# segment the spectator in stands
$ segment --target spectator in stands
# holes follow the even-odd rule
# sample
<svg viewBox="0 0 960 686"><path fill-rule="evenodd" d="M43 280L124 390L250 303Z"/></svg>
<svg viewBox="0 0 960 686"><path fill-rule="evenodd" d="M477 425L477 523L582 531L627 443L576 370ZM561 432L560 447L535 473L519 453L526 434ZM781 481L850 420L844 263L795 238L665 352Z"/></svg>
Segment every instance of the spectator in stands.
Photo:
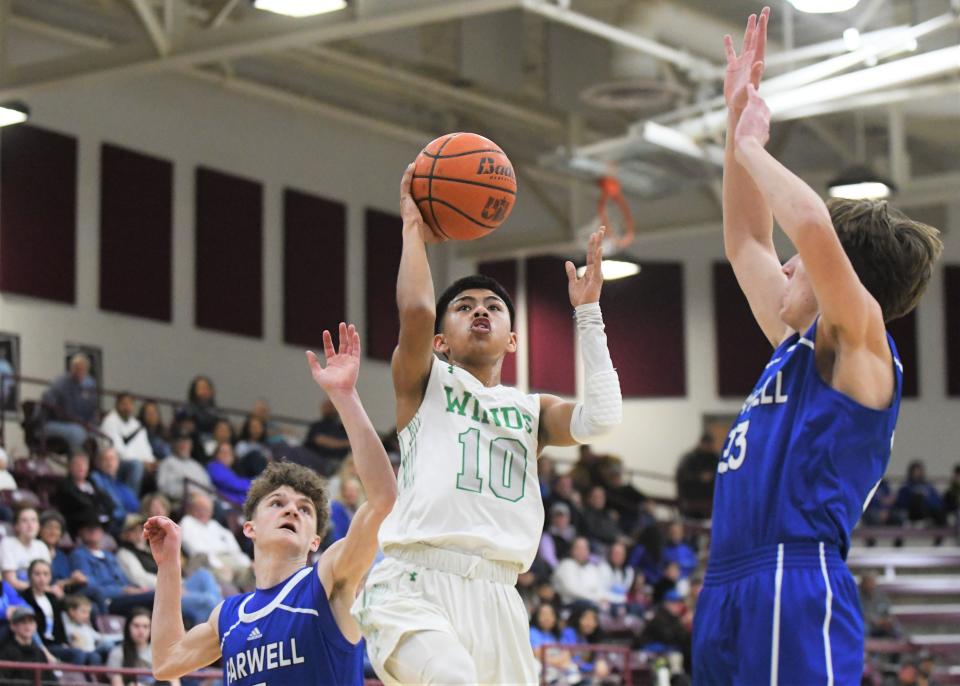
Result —
<svg viewBox="0 0 960 686"><path fill-rule="evenodd" d="M686 670L689 672L691 664L691 633L684 620L687 610L682 596L676 591L670 591L664 597L639 638L639 647L655 652L665 652L676 651L682 653Z"/></svg>
<svg viewBox="0 0 960 686"><path fill-rule="evenodd" d="M117 395L114 408L106 415L101 423L101 432L110 440L120 459L119 478L136 494L140 494L144 471L155 469L156 461L146 428L134 414L134 397L128 392L122 392Z"/></svg>
<svg viewBox="0 0 960 686"><path fill-rule="evenodd" d="M265 424L258 416L251 414L246 419L241 430L240 440L235 447L235 454L237 459L236 470L240 475L250 479L256 478L268 465L273 452L267 444L267 436Z"/></svg>
<svg viewBox="0 0 960 686"><path fill-rule="evenodd" d="M567 507L570 514L571 524L580 532L583 525L583 520L580 494L573 488L573 480L569 473L562 475L558 475L554 482L551 495L549 501L544 504L551 508L555 503L560 502L564 503Z"/></svg>
<svg viewBox="0 0 960 686"><path fill-rule="evenodd" d="M33 608L27 604L14 609L10 616L10 632L0 646L0 660L27 663L53 663L57 660L40 644L33 639L37 629L37 620ZM7 684L35 684L35 671L27 669L0 669L0 682ZM42 672L41 682L45 684L56 684L60 681L50 672Z"/></svg>
<svg viewBox="0 0 960 686"><path fill-rule="evenodd" d="M13 587L4 581L0 580L0 643L6 638L9 632L9 620L17 606L25 606L26 602Z"/></svg>
<svg viewBox="0 0 960 686"><path fill-rule="evenodd" d="M545 665L544 682L548 684L562 683L567 684L580 682L581 677L580 672L569 650L557 647L547 647L553 644L558 644L560 640L557 614L553 606L549 604L542 604L536 608L531 618L530 629L530 642L535 656L540 663Z"/></svg>
<svg viewBox="0 0 960 686"><path fill-rule="evenodd" d="M697 445L689 452L682 456L678 464L676 475L678 506L681 516L694 519L709 519L712 514L712 504L715 478L719 459L719 455L710 432L704 432Z"/></svg>
<svg viewBox="0 0 960 686"><path fill-rule="evenodd" d="M76 547L71 554L71 567L83 571L89 582L82 592L96 602L101 613L127 615L134 607L152 607L154 595L152 590L132 584L126 576L112 553L102 550L104 532L103 527L99 520L94 519L80 523L79 536L81 544Z"/></svg>
<svg viewBox="0 0 960 686"><path fill-rule="evenodd" d="M120 460L117 450L113 447L108 447L101 451L96 458L96 469L90 474L90 480L97 489L109 496L112 503L111 515L111 533L118 533L126 515L137 512L141 506L138 497L130 487L119 478Z"/></svg>
<svg viewBox="0 0 960 686"><path fill-rule="evenodd" d="M610 667L606 660L602 657L588 650L577 650L573 646L580 646L605 643L605 638L603 632L600 628L597 612L594 608L587 606L581 606L571 613L567 625L561 633L559 643L571 646L571 654L582 676L591 677L596 681L604 679L610 675L611 671Z"/></svg>
<svg viewBox="0 0 960 686"><path fill-rule="evenodd" d="M618 538L620 531L617 522L607 509L606 504L606 493L603 486L592 486L588 492L587 501L582 511L583 525L580 532L593 542L601 544L598 549L603 550Z"/></svg>
<svg viewBox="0 0 960 686"><path fill-rule="evenodd" d="M897 526L902 524L902 518L899 512L895 509L896 497L885 478L880 480L870 502L863 513L862 520L865 525L876 526Z"/></svg>
<svg viewBox="0 0 960 686"><path fill-rule="evenodd" d="M627 593L626 600L627 613L643 618L652 604L652 590L649 586L645 577L642 572L635 571L633 581Z"/></svg>
<svg viewBox="0 0 960 686"><path fill-rule="evenodd" d="M71 569L68 553L63 550L60 546L64 533L65 521L62 515L54 510L47 510L40 517L40 529L39 538L47 548L53 576L53 586L50 592L59 597L66 592L71 592L86 584L86 576L79 570Z"/></svg>
<svg viewBox="0 0 960 686"><path fill-rule="evenodd" d="M299 438L295 441L272 418L270 405L265 398L258 398L250 412L250 416L258 418L264 426L265 434L264 442L269 445L278 444L282 446L300 444Z"/></svg>
<svg viewBox="0 0 960 686"><path fill-rule="evenodd" d="M219 445L212 460L207 464L207 470L213 485L222 499L240 508L243 506L251 481L238 475L234 470L235 460L234 450L230 443L224 442Z"/></svg>
<svg viewBox="0 0 960 686"><path fill-rule="evenodd" d="M566 503L558 500L549 507L549 518L546 529L542 535L538 553L538 557L544 561L551 569L555 568L561 560L569 556L571 546L577 535L577 530L571 525L570 508Z"/></svg>
<svg viewBox="0 0 960 686"><path fill-rule="evenodd" d="M56 378L42 396L41 406L44 417L43 431L47 438L54 437L64 440L67 444L71 455L83 450L85 442L91 437L90 430L97 424L98 396L96 382L89 373L90 361L86 355L76 354L69 360L69 372Z"/></svg>
<svg viewBox="0 0 960 686"><path fill-rule="evenodd" d="M673 591L682 592L688 583L684 580L680 565L674 561L667 561L664 566L661 574L658 579L653 585L653 599L654 603L660 603L667 594Z"/></svg>
<svg viewBox="0 0 960 686"><path fill-rule="evenodd" d="M188 403L183 412L184 416L192 420L201 443L206 439L212 436L215 425L220 421L226 418L224 414L216 405L215 390L213 383L209 378L203 375L197 375L191 382L188 392Z"/></svg>
<svg viewBox="0 0 960 686"><path fill-rule="evenodd" d="M696 551L684 540L684 527L681 522L675 521L668 527L667 543L663 551L663 559L668 562L677 562L681 572L680 578L687 579L697 568L699 561Z"/></svg>
<svg viewBox="0 0 960 686"><path fill-rule="evenodd" d="M324 475L328 476L336 471L350 450L350 446L347 435L335 406L330 400L326 399L320 405L321 419L310 424L304 442L304 446L312 450L324 460Z"/></svg>
<svg viewBox="0 0 960 686"><path fill-rule="evenodd" d="M210 567L221 581L234 584L243 588L250 588L252 580L252 561L243 553L234 534L213 518L213 503L205 493L195 492L189 495L185 508L187 513L180 522L183 549L191 560L198 555L205 555Z"/></svg>
<svg viewBox="0 0 960 686"><path fill-rule="evenodd" d="M625 474L622 460L611 456L604 463L601 469L601 478L606 491L606 506L608 510L616 515L618 527L624 534L633 535L641 525L645 526L653 521L653 517L647 514L645 509L646 499L645 495L624 479Z"/></svg>
<svg viewBox="0 0 960 686"><path fill-rule="evenodd" d="M861 578L860 587L860 603L867 635L874 638L897 638L900 634L899 626L891 613L891 603L889 597L877 587L876 575L866 572Z"/></svg>
<svg viewBox="0 0 960 686"><path fill-rule="evenodd" d="M17 509L14 521L14 536L5 536L0 542L0 569L2 569L3 580L19 592L30 588L28 569L32 561L37 559L50 562L50 555L46 545L37 537L40 529L38 513L33 507L27 506Z"/></svg>
<svg viewBox="0 0 960 686"><path fill-rule="evenodd" d="M14 476L8 471L9 463L9 456L4 448L0 445L0 491L13 491L19 489Z"/></svg>
<svg viewBox="0 0 960 686"><path fill-rule="evenodd" d="M161 460L157 470L157 479L159 491L176 503L182 500L187 490L187 479L202 487L213 490L213 486L208 473L201 464L192 458L191 454L193 442L190 434L178 427L173 430L173 453L168 458Z"/></svg>
<svg viewBox="0 0 960 686"><path fill-rule="evenodd" d="M131 515L126 518L119 543L119 548L116 555L118 563L132 584L152 590L156 590L158 566L143 536L143 526L146 519L139 515ZM184 574L181 599L183 616L191 626L206 621L215 607L223 598L221 590L213 573L202 565L184 565L182 569Z"/></svg>
<svg viewBox="0 0 960 686"><path fill-rule="evenodd" d="M955 465L950 483L944 492L943 497L944 509L947 514L951 514L960 517L960 464Z"/></svg>
<svg viewBox="0 0 960 686"><path fill-rule="evenodd" d="M337 497L331 500L330 531L330 543L344 538L354 515L362 503L362 487L357 477L350 477L341 481Z"/></svg>
<svg viewBox="0 0 960 686"><path fill-rule="evenodd" d="M574 488L581 493L587 494L593 486L602 485L601 471L602 461L605 456L595 453L590 445L582 443L579 447L579 458L570 471Z"/></svg>
<svg viewBox="0 0 960 686"><path fill-rule="evenodd" d="M193 458L205 465L215 458L217 449L226 442L232 447L236 441L232 425L227 419L221 419L215 424L211 434L203 434L201 438L195 439L193 450Z"/></svg>
<svg viewBox="0 0 960 686"><path fill-rule="evenodd" d="M72 664L89 665L101 665L102 661L96 652L87 652L71 647L68 642L63 621L64 608L60 599L52 591L52 574L50 564L42 559L31 562L29 569L30 586L25 590L21 591L21 595L35 613L39 637L48 651L58 659Z"/></svg>
<svg viewBox="0 0 960 686"><path fill-rule="evenodd" d="M655 523L640 531L637 544L630 553L628 564L644 575L649 584L656 583L662 577L663 559L663 551L665 547L664 537L659 525Z"/></svg>
<svg viewBox="0 0 960 686"><path fill-rule="evenodd" d="M65 612L63 619L64 627L68 642L71 647L87 653L95 653L102 664L113 645L114 641L98 632L92 625L91 621L92 613L92 601L84 595L75 594L64 596L63 605Z"/></svg>
<svg viewBox="0 0 960 686"><path fill-rule="evenodd" d="M528 570L519 574L516 586L517 592L524 604L528 617L532 612L537 603L536 584L538 579L536 574L532 570Z"/></svg>
<svg viewBox="0 0 960 686"><path fill-rule="evenodd" d="M554 572L553 583L564 604L568 605L581 601L599 605L606 603L606 595L600 566L590 559L590 553L589 544L586 538L581 536L575 539L571 547L571 556L561 561Z"/></svg>
<svg viewBox="0 0 960 686"><path fill-rule="evenodd" d="M165 458L172 453L170 443L169 434L164 426L157 402L151 399L145 399L142 404L138 415L138 419L144 428L154 457L158 460Z"/></svg>
<svg viewBox="0 0 960 686"><path fill-rule="evenodd" d="M125 623L122 643L111 650L107 662L107 667L122 668L152 669L151 626L151 616L149 610L142 608L136 608L130 615ZM112 675L110 686L125 686L125 684L138 684L140 680L135 677L123 677L119 675ZM173 680L170 684L179 684L179 680Z"/></svg>
<svg viewBox="0 0 960 686"><path fill-rule="evenodd" d="M913 522L929 520L938 525L942 526L946 524L946 517L942 501L934 486L926 481L925 466L921 460L914 460L908 467L906 480L899 490L897 496L896 507L905 513L909 520Z"/></svg>
<svg viewBox="0 0 960 686"><path fill-rule="evenodd" d="M60 512L69 514L70 518L67 523L70 536L76 536L80 522L89 521L95 519L105 526L109 525L114 505L110 496L98 489L89 478L90 472L90 458L85 452L78 452L71 455L68 467L68 474L58 488L53 501Z"/></svg>
<svg viewBox="0 0 960 686"><path fill-rule="evenodd" d="M172 506L170 501L166 496L159 492L155 492L144 497L141 508L141 514L147 519L153 516L165 516L169 517L172 511Z"/></svg>
<svg viewBox="0 0 960 686"><path fill-rule="evenodd" d="M617 541L609 548L606 559L600 566L602 582L607 599L612 605L625 606L627 599L627 594L633 583L635 572L626 562L627 556L626 545L621 541Z"/></svg>

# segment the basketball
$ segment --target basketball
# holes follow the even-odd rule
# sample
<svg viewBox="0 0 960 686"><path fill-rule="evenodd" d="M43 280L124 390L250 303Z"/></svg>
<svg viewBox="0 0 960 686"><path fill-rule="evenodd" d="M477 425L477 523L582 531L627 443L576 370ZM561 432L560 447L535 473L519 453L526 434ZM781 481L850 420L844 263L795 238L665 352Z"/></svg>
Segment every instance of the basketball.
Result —
<svg viewBox="0 0 960 686"><path fill-rule="evenodd" d="M472 240L488 235L507 219L514 205L516 194L516 179L511 162L501 148L491 140L473 133L450 133L431 141L416 158L412 189L412 195L425 220L436 232L455 240Z"/></svg>

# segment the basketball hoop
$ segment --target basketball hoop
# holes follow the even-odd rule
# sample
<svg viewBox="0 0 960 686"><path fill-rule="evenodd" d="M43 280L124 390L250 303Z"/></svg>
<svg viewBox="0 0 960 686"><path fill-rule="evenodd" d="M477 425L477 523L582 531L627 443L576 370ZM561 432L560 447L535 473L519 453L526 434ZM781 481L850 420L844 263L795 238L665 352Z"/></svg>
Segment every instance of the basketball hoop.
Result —
<svg viewBox="0 0 960 686"><path fill-rule="evenodd" d="M616 169L612 164L607 175L601 176L597 183L601 192L597 208L597 213L600 225L607 227L616 243L616 248L623 249L632 243L635 237L635 230L631 210L623 195L621 184L615 175ZM615 226L608 220L607 205L611 202L615 204L619 210L623 225L623 229L619 236Z"/></svg>

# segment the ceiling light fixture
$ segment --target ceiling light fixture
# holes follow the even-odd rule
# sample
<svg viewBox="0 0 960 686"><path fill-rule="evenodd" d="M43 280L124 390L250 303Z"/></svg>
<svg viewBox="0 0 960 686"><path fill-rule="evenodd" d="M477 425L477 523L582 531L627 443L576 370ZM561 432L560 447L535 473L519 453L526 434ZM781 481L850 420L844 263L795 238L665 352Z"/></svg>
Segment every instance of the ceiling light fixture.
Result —
<svg viewBox="0 0 960 686"><path fill-rule="evenodd" d="M601 266L601 270L604 280L610 281L624 278L636 275L641 271L640 265L632 261L625 259L618 259L612 258L603 260ZM582 266L577 269L577 276L582 277L586 270L586 266Z"/></svg>
<svg viewBox="0 0 960 686"><path fill-rule="evenodd" d="M891 196L896 189L895 185L889 180L878 175L867 166L856 166L846 170L839 176L828 183L828 192L831 198L862 199L883 199Z"/></svg>
<svg viewBox="0 0 960 686"><path fill-rule="evenodd" d="M347 7L347 0L254 0L253 4L255 8L291 17L304 17L337 11Z"/></svg>
<svg viewBox="0 0 960 686"><path fill-rule="evenodd" d="M788 0L791 5L799 11L807 13L836 13L845 12L855 7L859 2L859 0Z"/></svg>
<svg viewBox="0 0 960 686"><path fill-rule="evenodd" d="M28 119L30 112L28 107L23 103L19 101L13 101L0 104L0 127L22 123Z"/></svg>

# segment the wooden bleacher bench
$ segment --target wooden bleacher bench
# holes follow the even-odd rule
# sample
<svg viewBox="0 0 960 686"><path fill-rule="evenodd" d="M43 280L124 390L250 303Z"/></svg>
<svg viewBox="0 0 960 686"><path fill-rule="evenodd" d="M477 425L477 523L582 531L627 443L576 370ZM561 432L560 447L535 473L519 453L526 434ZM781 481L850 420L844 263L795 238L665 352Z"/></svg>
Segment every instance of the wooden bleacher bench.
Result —
<svg viewBox="0 0 960 686"><path fill-rule="evenodd" d="M922 548L854 548L848 555L847 564L851 569L860 568L907 568L914 569L948 567L960 567L960 548L950 547L926 547Z"/></svg>
<svg viewBox="0 0 960 686"><path fill-rule="evenodd" d="M914 635L910 637L910 644L918 648L939 655L960 655L960 634L929 634L925 635Z"/></svg>
<svg viewBox="0 0 960 686"><path fill-rule="evenodd" d="M902 623L949 623L960 626L960 604L936 604L922 605L907 605L893 606L890 613Z"/></svg>
<svg viewBox="0 0 960 686"><path fill-rule="evenodd" d="M918 595L960 595L960 579L956 576L921 576L900 576L892 579L882 578L877 579L878 588L891 595L913 594Z"/></svg>
<svg viewBox="0 0 960 686"><path fill-rule="evenodd" d="M952 540L956 541L958 537L957 527L929 527L899 526L879 527L865 526L855 528L851 534L852 538L859 540L873 539L878 540L891 540L895 539L910 540L921 540L925 541L935 539Z"/></svg>

